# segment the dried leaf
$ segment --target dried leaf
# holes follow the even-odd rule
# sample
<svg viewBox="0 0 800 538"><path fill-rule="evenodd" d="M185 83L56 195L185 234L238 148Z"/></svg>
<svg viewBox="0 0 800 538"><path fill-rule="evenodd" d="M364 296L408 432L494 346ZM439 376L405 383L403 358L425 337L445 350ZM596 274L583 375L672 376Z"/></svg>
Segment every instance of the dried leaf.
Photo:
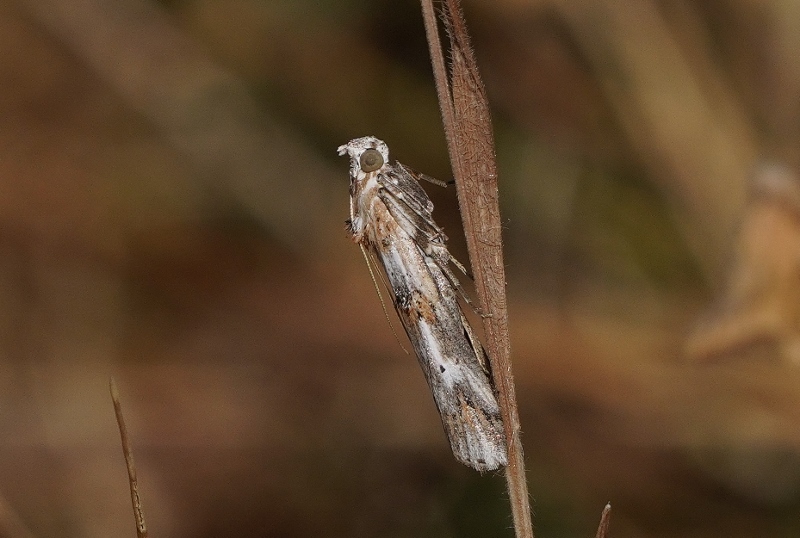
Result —
<svg viewBox="0 0 800 538"><path fill-rule="evenodd" d="M756 344L763 343L776 347L783 360L800 365L800 181L791 170L782 166L772 165L762 167L755 176L751 196L739 233L736 256L728 284L715 312L700 324L687 343L687 352L690 357L700 360L733 356Z"/></svg>

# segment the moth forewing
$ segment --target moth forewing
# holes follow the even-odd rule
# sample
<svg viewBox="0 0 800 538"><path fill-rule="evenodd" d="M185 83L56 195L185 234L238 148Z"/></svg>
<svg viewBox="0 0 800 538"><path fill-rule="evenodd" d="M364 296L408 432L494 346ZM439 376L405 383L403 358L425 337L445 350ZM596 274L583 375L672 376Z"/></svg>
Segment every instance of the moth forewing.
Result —
<svg viewBox="0 0 800 538"><path fill-rule="evenodd" d="M448 266L452 258L446 246L446 236L432 219L433 205L417 180L418 175L400 163L390 163L387 144L376 138L369 136L352 140L338 149L340 155L348 154L350 158L350 216L347 227L352 239L372 254L385 273L395 309L414 349L432 393L456 459L480 471L497 469L507 463L506 441L499 408L482 349L459 305L457 291L463 291Z"/></svg>

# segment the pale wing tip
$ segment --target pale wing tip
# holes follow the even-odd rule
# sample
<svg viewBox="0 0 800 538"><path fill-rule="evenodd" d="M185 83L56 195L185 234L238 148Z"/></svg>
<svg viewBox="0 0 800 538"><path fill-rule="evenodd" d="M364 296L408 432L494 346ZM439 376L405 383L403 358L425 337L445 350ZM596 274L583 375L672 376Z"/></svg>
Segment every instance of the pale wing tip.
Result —
<svg viewBox="0 0 800 538"><path fill-rule="evenodd" d="M506 466L508 462L505 453L500 453L494 456L497 457L490 458L484 461L480 468L478 466L474 466L477 470L492 471L500 469Z"/></svg>
<svg viewBox="0 0 800 538"><path fill-rule="evenodd" d="M440 405L442 421L454 455L458 461L481 472L495 470L508 464L507 446L502 420L491 392L482 395L482 386L473 387L472 393L468 399L465 394L459 393L453 399L460 404L456 409L448 409L449 412L443 412Z"/></svg>
<svg viewBox="0 0 800 538"><path fill-rule="evenodd" d="M456 455L457 459L462 463L480 472L493 471L497 470L507 465L507 459L504 453L498 453L496 454L490 454L489 457L481 458L469 457L463 458Z"/></svg>
<svg viewBox="0 0 800 538"><path fill-rule="evenodd" d="M460 462L481 472L496 470L507 465L508 461L505 443L502 435L485 435L489 432L471 431L464 430L464 437L455 442L451 438L451 447L456 458Z"/></svg>

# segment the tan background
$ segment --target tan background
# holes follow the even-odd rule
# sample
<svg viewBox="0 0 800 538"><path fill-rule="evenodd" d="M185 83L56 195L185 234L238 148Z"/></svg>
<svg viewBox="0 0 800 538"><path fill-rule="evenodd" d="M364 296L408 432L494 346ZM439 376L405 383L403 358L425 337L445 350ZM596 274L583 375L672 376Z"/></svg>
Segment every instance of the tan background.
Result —
<svg viewBox="0 0 800 538"><path fill-rule="evenodd" d="M334 150L349 139L371 133L387 141L397 159L432 176L450 179L418 5L413 2L206 0L13 0L0 7L0 536L132 537L133 523L107 381L114 374L126 409L151 536L508 536L510 524L501 477L481 477L453 461L418 366L393 340L358 249L346 239L347 163ZM800 140L800 8L792 1L706 0L505 0L465 4L495 116L506 245L514 363L537 532L542 537L593 535L603 505L612 501L614 537L795 536L800 530L800 376L795 363L798 223L791 202L747 204L750 179L763 161L785 165L791 191ZM458 258L466 259L453 191L427 186ZM754 315L745 305L765 303L766 328L739 343Z"/></svg>

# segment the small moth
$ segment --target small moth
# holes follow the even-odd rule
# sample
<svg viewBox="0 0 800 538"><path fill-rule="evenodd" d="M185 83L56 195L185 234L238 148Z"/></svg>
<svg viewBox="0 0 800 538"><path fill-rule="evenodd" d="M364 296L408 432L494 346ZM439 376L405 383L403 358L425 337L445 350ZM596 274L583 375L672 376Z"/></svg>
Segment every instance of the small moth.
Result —
<svg viewBox="0 0 800 538"><path fill-rule="evenodd" d="M452 257L447 248L445 235L432 219L433 204L417 180L428 177L417 173L399 162L390 163L387 144L372 136L352 140L338 148L338 154L350 156L350 218L346 223L348 234L362 249L368 261L377 259L386 276L394 307L411 342L431 390L454 454L457 460L479 471L494 470L507 464L506 441L501 417L484 350L465 317L458 300L459 293L466 299L461 286L449 266L451 262L463 271L463 267Z"/></svg>

